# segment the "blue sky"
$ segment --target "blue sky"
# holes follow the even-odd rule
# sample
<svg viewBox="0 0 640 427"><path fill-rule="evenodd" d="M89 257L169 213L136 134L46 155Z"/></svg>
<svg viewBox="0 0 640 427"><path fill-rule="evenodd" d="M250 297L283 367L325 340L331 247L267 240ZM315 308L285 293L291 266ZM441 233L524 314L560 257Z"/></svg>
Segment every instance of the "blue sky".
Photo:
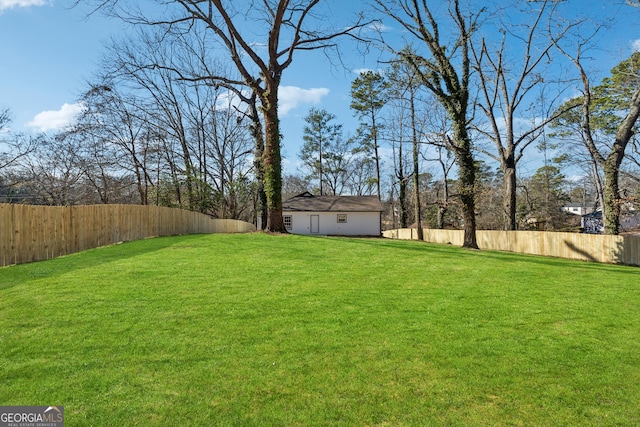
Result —
<svg viewBox="0 0 640 427"><path fill-rule="evenodd" d="M128 29L124 24L97 14L87 15L89 9L81 7L70 8L71 1L43 0L0 0L0 108L10 108L13 117L12 130L19 132L54 132L68 124L79 109L76 101L97 69L100 60L111 37L120 35ZM338 116L341 121L354 121L353 116L349 108L350 81L357 76L356 72L365 65L360 55L347 55L353 69L338 70L327 64L318 65L318 56L303 54L294 61L295 67L286 71L280 94L281 123L285 137L283 150L289 170L293 171L302 136L303 120L311 107L326 108Z"/></svg>
<svg viewBox="0 0 640 427"><path fill-rule="evenodd" d="M116 20L105 18L97 14L86 17L87 8L69 9L70 1L46 0L0 0L0 108L10 108L14 119L11 129L22 132L54 131L68 123L78 109L76 101L86 82L95 73L106 43L112 35L121 34L125 27ZM285 71L281 95L282 131L285 137L283 151L291 170L297 156L302 136L303 120L311 107L325 108L337 116L337 121L344 124L345 134L353 134L357 125L349 108L350 99L349 94L351 82L360 68L376 68L375 55L364 61L358 52L345 54L347 70L332 69L320 56L303 52L294 59L294 65ZM631 54L634 48L640 49L640 10L619 4L617 0L569 0L578 13L612 16L615 27L601 34L599 41L601 48L597 53L596 66L604 73ZM387 21L389 32L399 31L398 27ZM350 0L343 3L353 7L359 4Z"/></svg>
<svg viewBox="0 0 640 427"><path fill-rule="evenodd" d="M79 10L69 10L61 3L50 3L33 0L0 0L0 104L1 108L10 108L14 118L13 128L18 131L52 130L62 125L71 109L64 106L74 104L87 78L93 73L102 51L102 43L118 26L118 22L91 18L87 20ZM48 121L42 115L39 122L34 119L43 112L50 112Z"/></svg>

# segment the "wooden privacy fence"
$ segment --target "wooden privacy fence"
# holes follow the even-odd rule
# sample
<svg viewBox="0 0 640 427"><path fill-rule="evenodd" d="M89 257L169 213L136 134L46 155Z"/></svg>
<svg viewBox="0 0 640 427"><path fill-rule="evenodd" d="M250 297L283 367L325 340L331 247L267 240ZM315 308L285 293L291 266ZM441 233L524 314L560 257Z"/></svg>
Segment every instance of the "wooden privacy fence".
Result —
<svg viewBox="0 0 640 427"><path fill-rule="evenodd" d="M640 236L617 236L554 232L526 231L497 231L479 230L476 235L478 246L482 249L503 251L606 263L613 263L640 266ZM464 234L463 230L445 230L423 229L423 240L431 243L448 244L462 246ZM383 232L383 237L398 239L417 240L417 229L397 229Z"/></svg>
<svg viewBox="0 0 640 427"><path fill-rule="evenodd" d="M213 219L204 214L178 209L153 206L129 205L99 205L54 207L11 204L0 204L0 267L8 265L47 259L105 245L151 237L204 233L230 233L255 231L255 225L241 221L225 219Z"/></svg>

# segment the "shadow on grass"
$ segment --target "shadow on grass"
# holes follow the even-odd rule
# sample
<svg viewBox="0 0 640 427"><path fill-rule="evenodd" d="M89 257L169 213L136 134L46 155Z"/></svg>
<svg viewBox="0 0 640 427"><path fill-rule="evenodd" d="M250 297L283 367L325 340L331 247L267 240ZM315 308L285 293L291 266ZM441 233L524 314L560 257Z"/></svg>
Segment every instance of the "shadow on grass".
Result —
<svg viewBox="0 0 640 427"><path fill-rule="evenodd" d="M73 271L77 271L87 268L91 268L109 263L157 251L202 237L204 235L186 235L184 236L175 236L151 238L95 248L59 257L53 259L3 267L0 268L0 291L10 288L30 280L38 280L56 277Z"/></svg>
<svg viewBox="0 0 640 427"><path fill-rule="evenodd" d="M616 264L607 264L596 261L575 260L537 255L512 253L513 252L485 251L481 251L482 256L494 260L507 263L517 262L521 263L536 264L549 267L566 268L576 268L603 271L614 271L618 274L626 274L637 278L638 272L637 268Z"/></svg>
<svg viewBox="0 0 640 427"><path fill-rule="evenodd" d="M400 244L395 242L401 242L405 243L409 241L405 240L397 240L381 238L344 238L356 243L367 245L374 245L380 247L386 247L406 251L418 252L423 253L426 257L430 254L437 254L440 256L448 256L457 261L464 262L465 259L474 259L483 258L506 263L526 263L557 267L565 267L572 266L584 268L589 268L601 270L610 270L631 275L637 275L638 270L630 266L617 265L600 263L595 258L590 257L589 261L571 260L567 259L502 251L486 250L479 250L466 249L458 246L438 244L418 241L410 241L415 244ZM618 248L619 252L624 249Z"/></svg>
<svg viewBox="0 0 640 427"><path fill-rule="evenodd" d="M407 251L424 252L430 250L430 245L434 245L436 247L447 248L451 248L454 246L440 245L435 245L431 243L415 240L407 240L391 239L379 237L366 237L333 236L329 237L321 237L319 238L337 239L363 245L381 247L385 247Z"/></svg>

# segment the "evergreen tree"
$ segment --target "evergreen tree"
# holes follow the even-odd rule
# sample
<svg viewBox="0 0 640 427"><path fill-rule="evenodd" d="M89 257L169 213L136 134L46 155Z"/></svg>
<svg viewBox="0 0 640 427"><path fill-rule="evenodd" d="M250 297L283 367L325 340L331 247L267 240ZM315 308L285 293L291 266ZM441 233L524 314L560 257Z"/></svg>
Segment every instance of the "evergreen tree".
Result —
<svg viewBox="0 0 640 427"><path fill-rule="evenodd" d="M377 194L381 198L380 179L379 133L382 128L379 115L380 111L387 102L387 91L390 85L383 76L379 73L371 71L366 71L354 80L352 84L351 91L352 102L350 106L362 122L359 127L357 139L360 146L357 151L364 153L375 163L375 169L376 175L375 179Z"/></svg>
<svg viewBox="0 0 640 427"><path fill-rule="evenodd" d="M606 234L619 234L621 206L623 201L619 185L620 168L625 156L626 147L637 129L637 123L640 116L640 52L635 52L632 56L612 69L610 77L604 79L600 85L591 88L586 74L580 62L580 58L573 58L574 63L580 71L583 83L583 95L570 100L566 103L570 106L582 107L564 115L558 120L554 122L554 126L566 135L573 129L578 128L581 140L589 152L595 171L594 175L598 177L598 169L602 170L604 177L602 185L602 201Z"/></svg>
<svg viewBox="0 0 640 427"><path fill-rule="evenodd" d="M536 226L545 230L557 230L563 226L563 214L561 210L562 205L568 201L569 197L565 190L566 184L565 177L557 166L553 165L547 165L538 169L532 177L524 181L520 187L522 199L520 209L523 215L525 223L530 227Z"/></svg>
<svg viewBox="0 0 640 427"><path fill-rule="evenodd" d="M317 178L319 186L319 192L321 196L327 193L325 185L328 176L332 172L328 166L330 164L334 164L336 153L333 153L331 149L337 145L341 139L342 133L342 125L333 123L336 116L323 109L319 110L313 107L305 118L306 124L303 137L304 143L300 152L300 158L310 173L308 177L309 179Z"/></svg>

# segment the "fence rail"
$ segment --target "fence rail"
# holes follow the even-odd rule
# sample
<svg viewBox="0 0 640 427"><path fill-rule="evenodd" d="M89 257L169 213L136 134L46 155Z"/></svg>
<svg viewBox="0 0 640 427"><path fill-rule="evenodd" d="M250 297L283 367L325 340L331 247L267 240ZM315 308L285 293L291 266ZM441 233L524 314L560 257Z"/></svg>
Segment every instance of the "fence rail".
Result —
<svg viewBox="0 0 640 427"><path fill-rule="evenodd" d="M205 214L178 209L153 206L129 205L94 205L58 207L11 204L0 204L0 267L9 265L48 259L106 245L150 237L204 233L230 233L255 231L254 225L241 221L225 219L212 219Z"/></svg>
<svg viewBox="0 0 640 427"><path fill-rule="evenodd" d="M589 261L640 266L640 236L617 236L554 232L524 231L495 231L479 230L476 235L478 246L482 249L503 251ZM450 244L461 246L463 242L464 232L460 230L445 230L423 229L423 240L431 243ZM398 239L417 240L417 229L396 229L383 232L383 237Z"/></svg>

